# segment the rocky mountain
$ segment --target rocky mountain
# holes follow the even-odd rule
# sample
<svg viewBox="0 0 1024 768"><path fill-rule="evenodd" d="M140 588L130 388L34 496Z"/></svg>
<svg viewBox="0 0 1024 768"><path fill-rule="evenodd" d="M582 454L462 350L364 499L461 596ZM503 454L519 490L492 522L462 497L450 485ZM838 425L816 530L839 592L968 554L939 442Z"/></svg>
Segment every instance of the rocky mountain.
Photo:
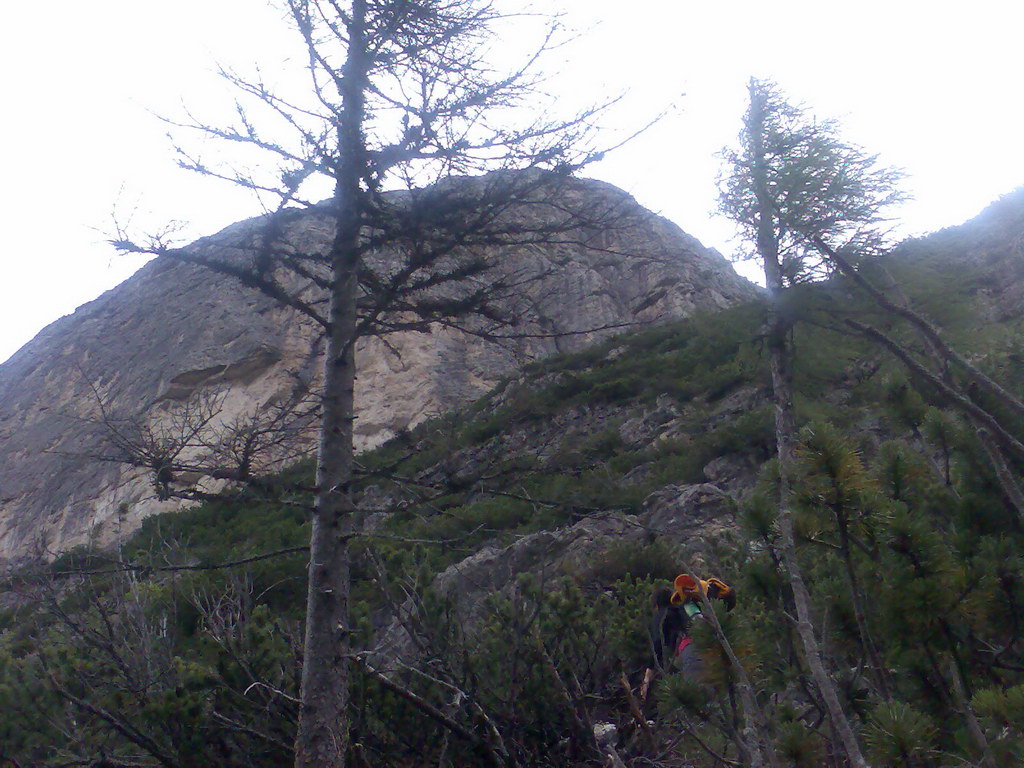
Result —
<svg viewBox="0 0 1024 768"><path fill-rule="evenodd" d="M931 235L906 242L896 251L901 260L914 268L944 271L946 277L953 277L950 270L957 270L976 285L984 301L983 320L990 321L1019 319L1024 309L1024 186L995 201L969 222L959 226L949 227Z"/></svg>
<svg viewBox="0 0 1024 768"><path fill-rule="evenodd" d="M786 585L778 572L776 509L770 471L775 442L763 333L765 301L756 298L589 343L527 364L471 403L419 423L363 454L354 487L360 527L350 546L353 655L352 741L367 766L477 765L481 732L510 747L520 765L594 766L594 744L622 764L717 768L724 760L749 765L737 737L733 675L707 622L694 621L689 636L700 657L699 669L677 674L669 665L651 681L651 592L685 569L721 578L737 590L735 610L715 609L724 632L752 678L778 753L787 768L829 765L832 746L797 646ZM927 379L918 378L877 343L847 331L843 318L865 318L919 352L917 335L845 281L837 279L792 291L789 307L795 317L794 405L801 432L794 486L799 549L829 666L874 765L1018 765L1024 742L1019 710L1024 654L1018 642L1024 590L1020 517L995 475L978 433ZM117 549L71 551L49 564L12 571L0 596L0 741L25 765L53 765L73 732L93 754L131 757L141 744L173 765L222 764L227 754L247 765L274 767L289 763L300 661L312 472L309 462L173 514L149 516ZM1024 195L1003 199L972 222L903 245L894 256L861 268L926 314L951 343L1018 395L1024 395ZM190 388L246 392L247 367L220 366L168 384L165 404ZM871 642L886 662L876 683L864 652ZM858 584L867 596L858 622L850 598ZM960 723L965 708L975 713L977 743ZM448 718L467 727L450 740ZM959 700L935 692L972 688ZM1004 414L1017 435L1024 424Z"/></svg>
<svg viewBox="0 0 1024 768"><path fill-rule="evenodd" d="M381 497L375 488L361 498L361 509L399 531L423 539L456 540L480 527L492 527L491 538L470 539L461 560L449 551L437 557L431 589L445 597L464 620L473 622L490 596L514 594L524 573L546 584L567 576L579 582L606 584L623 572L671 572L682 555L699 570L722 568L737 552L742 507L750 501L762 467L775 453L769 378L759 348L764 306L756 301L604 342L586 351L536 364L474 405L455 438L440 424L415 436L410 447L384 446L385 464L409 449L418 456L417 482L455 489L453 521L393 511L415 505L415 494L397 485ZM880 283L896 279L915 306L941 325L944 335L1021 391L1021 333L1024 328L1024 188L995 202L970 222L901 244L891 256L867 268ZM797 295L792 309L810 323L801 330L796 385L801 423L827 418L843 434L857 435L857 450L872 458L904 440L934 469L949 457L923 441L918 426L932 393L905 398L914 385L898 362L878 348L821 327L828 314L871 316L875 308L840 278ZM384 625L385 656L410 652L401 610ZM486 494L518 491L499 508ZM658 543L674 551L662 564Z"/></svg>
<svg viewBox="0 0 1024 768"><path fill-rule="evenodd" d="M293 312L227 278L187 264L153 261L119 286L54 323L0 367L0 559L13 560L51 555L83 543L107 544L135 528L144 517L175 506L157 498L142 471L101 460L111 420L131 420L142 429L168 429L175 405L207 394L216 400L216 420L226 423L279 401L297 377L315 381L320 365L314 329ZM620 327L684 317L696 310L727 307L754 295L754 288L734 273L726 260L666 220L644 210L622 191L598 182L580 180L565 186L564 194L579 208L608 209L612 204L628 213L628 223L577 233L551 253L530 254L538 265L572 263L571 269L556 269L534 289L535 321L546 335L500 347L449 329L391 335L386 344L371 339L358 347L357 440L360 448L372 447L433 415L474 400L527 360L581 348ZM252 219L189 246L214 255L235 248L260 222ZM328 238L321 221L312 214L293 224L288 237L315 244ZM522 254L494 252L487 255L496 260L519 258Z"/></svg>

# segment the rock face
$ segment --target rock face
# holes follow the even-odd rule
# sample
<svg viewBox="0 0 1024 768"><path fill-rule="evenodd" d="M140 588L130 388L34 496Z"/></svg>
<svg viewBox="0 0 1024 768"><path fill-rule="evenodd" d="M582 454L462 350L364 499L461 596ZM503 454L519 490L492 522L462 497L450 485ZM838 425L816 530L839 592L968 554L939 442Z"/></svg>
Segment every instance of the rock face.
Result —
<svg viewBox="0 0 1024 768"><path fill-rule="evenodd" d="M713 541L735 526L735 504L730 496L713 484L667 486L649 497L638 516L613 511L589 517L577 523L562 528L525 535L513 544L504 547L488 546L445 570L436 577L433 586L438 593L450 599L468 620L474 616L481 602L488 596L513 587L518 576L528 573L538 577L542 583L560 575L584 572L588 564L611 546L627 544L642 545L658 539L671 545L697 565L704 565L702 553Z"/></svg>
<svg viewBox="0 0 1024 768"><path fill-rule="evenodd" d="M529 573L541 584L556 584L561 576L582 573L612 546L632 545L639 546L659 540L684 557L694 568L703 569L705 565L703 554L719 538L724 539L735 526L735 505L731 497L715 485L705 484L667 486L649 497L638 515L609 511L557 529L527 534L508 546L488 546L441 572L431 584L436 593L446 599L464 627L478 625L488 599L498 595L508 597L512 595L521 576ZM376 650L377 661L386 667L393 660L413 657L415 646L408 630L417 606L411 601L401 607L382 629Z"/></svg>
<svg viewBox="0 0 1024 768"><path fill-rule="evenodd" d="M905 260L919 270L926 264L940 280L961 282L973 286L981 300L976 309L982 322L1015 320L1024 316L1024 187L1019 187L988 206L971 221L901 244L895 251L896 256Z"/></svg>
<svg viewBox="0 0 1024 768"><path fill-rule="evenodd" d="M155 260L119 286L54 323L0 367L0 561L51 555L87 542L106 544L129 532L144 516L172 508L176 503L158 500L143 471L97 460L105 440L104 413L156 426L167 421L172 406L200 393L219 393L219 420L225 422L278 400L298 375L315 382L321 363L312 325L261 294L199 267ZM559 261L570 255L572 268L553 270L536 295L537 323L554 335L499 347L446 328L389 336L387 344L366 339L357 350L358 367L356 439L360 449L373 446L439 412L452 409L482 394L527 359L581 347L610 331L586 332L597 327L651 322L685 316L698 309L720 308L752 296L755 288L735 274L725 260L665 220L642 209L624 193L603 183L577 180L566 190L577 205L603 206L611 199L633 211L630 225L589 233L559 246ZM189 246L214 252L243 237L256 226L253 219ZM328 234L313 216L297 223L291 236L322 243ZM515 256L498 251L487 255L498 260ZM532 254L540 264L554 256Z"/></svg>

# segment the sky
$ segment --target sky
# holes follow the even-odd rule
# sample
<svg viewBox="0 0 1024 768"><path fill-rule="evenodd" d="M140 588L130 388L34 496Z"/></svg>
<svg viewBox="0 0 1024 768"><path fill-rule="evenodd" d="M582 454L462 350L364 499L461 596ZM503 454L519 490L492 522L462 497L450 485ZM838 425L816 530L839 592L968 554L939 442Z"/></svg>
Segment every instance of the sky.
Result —
<svg viewBox="0 0 1024 768"><path fill-rule="evenodd" d="M841 119L845 136L910 174L905 186L914 198L895 213L901 235L921 234L965 221L994 199L1024 184L1024 76L1019 37L1024 28L1024 4L1005 0L946 1L708 0L549 0L544 8L564 11L564 21L579 34L550 61L551 89L569 105L626 94L606 120L610 139L665 113L653 128L588 171L588 175L616 184L708 245L729 256L743 250L728 222L715 216L717 151L735 139L745 105L745 84L751 76L775 80L793 100L805 103L816 115ZM166 124L157 115L180 117L185 109L214 116L232 97L215 72L218 63L246 72L258 63L268 72L284 59L301 56L279 10L261 0L52 0L46 3L8 3L0 14L0 89L4 102L0 142L5 177L0 188L0 360L4 360L49 323L121 282L142 263L116 254L107 243L116 216L146 230L182 221L187 237L203 236L261 210L243 191L177 169Z"/></svg>

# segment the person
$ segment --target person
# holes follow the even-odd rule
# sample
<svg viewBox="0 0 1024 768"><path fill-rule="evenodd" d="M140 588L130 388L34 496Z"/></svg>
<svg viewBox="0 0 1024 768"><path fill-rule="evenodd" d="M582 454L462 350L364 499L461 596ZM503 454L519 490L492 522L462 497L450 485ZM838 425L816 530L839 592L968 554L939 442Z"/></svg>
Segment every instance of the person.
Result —
<svg viewBox="0 0 1024 768"><path fill-rule="evenodd" d="M699 657L690 637L690 628L693 621L701 617L701 592L711 599L721 599L729 611L736 606L736 591L719 579L713 577L697 581L687 574L681 574L675 578L671 588L666 585L657 585L653 595L653 612L648 628L652 654L652 664L646 669L641 691L641 699L645 699L650 684L656 672L675 668L688 677L695 678L699 675Z"/></svg>
<svg viewBox="0 0 1024 768"><path fill-rule="evenodd" d="M653 595L653 611L648 628L652 654L652 662L650 666L655 669L664 670L668 668L679 649L679 645L688 634L690 619L683 602L673 599L676 595L672 588L665 585L660 585L655 588Z"/></svg>

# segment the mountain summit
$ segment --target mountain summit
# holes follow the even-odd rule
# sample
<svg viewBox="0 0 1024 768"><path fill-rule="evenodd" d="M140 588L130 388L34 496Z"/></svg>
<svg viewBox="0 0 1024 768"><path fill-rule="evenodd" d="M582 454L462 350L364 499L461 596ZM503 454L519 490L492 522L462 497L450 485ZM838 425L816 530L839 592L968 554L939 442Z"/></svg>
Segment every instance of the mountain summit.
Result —
<svg viewBox="0 0 1024 768"><path fill-rule="evenodd" d="M145 471L102 460L111 422L157 431L169 428L176 405L204 396L222 424L282 401L298 379L314 383L320 368L316 331L293 311L229 279L193 265L152 262L122 284L44 329L0 368L0 559L17 560L53 555L83 543L107 544L129 533L146 516L176 506L157 497ZM613 225L580 231L545 253L530 254L540 271L552 263L567 264L530 288L533 325L521 339L499 346L451 329L433 328L430 333L402 333L361 342L356 432L357 447L373 447L429 417L472 401L527 360L578 349L621 328L684 317L699 309L723 308L754 296L755 288L735 273L723 257L666 220L642 208L624 192L601 182L571 179L563 192L575 207L606 211L612 205L625 214ZM260 223L256 219L239 223L188 247L216 254L236 248ZM330 236L313 210L293 224L289 234L307 246ZM523 257L495 247L486 256L497 260Z"/></svg>

